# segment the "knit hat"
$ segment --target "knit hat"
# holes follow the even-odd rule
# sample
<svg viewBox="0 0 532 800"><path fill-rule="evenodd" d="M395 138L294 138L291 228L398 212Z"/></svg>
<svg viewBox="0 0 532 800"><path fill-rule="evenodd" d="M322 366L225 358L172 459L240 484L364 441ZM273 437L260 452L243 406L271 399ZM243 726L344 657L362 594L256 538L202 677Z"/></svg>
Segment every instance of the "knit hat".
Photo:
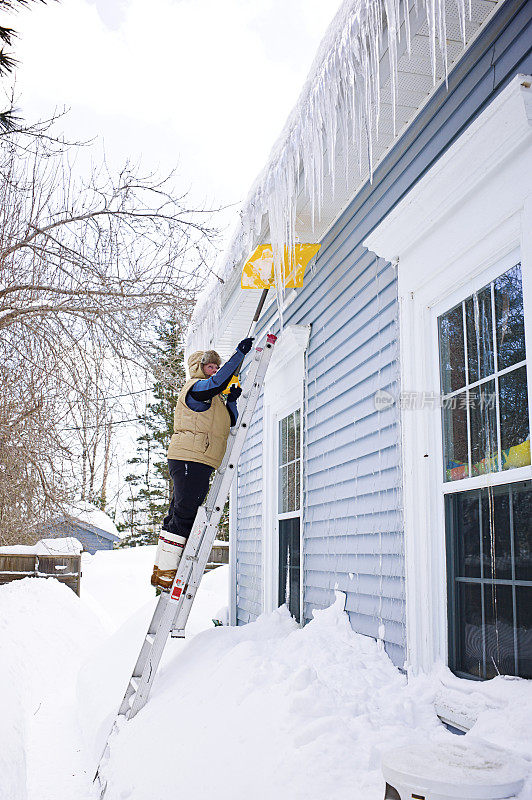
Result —
<svg viewBox="0 0 532 800"><path fill-rule="evenodd" d="M216 351L212 350L208 350L203 353L201 360L201 365L210 364L215 364L219 367L221 364L221 359L219 355Z"/></svg>

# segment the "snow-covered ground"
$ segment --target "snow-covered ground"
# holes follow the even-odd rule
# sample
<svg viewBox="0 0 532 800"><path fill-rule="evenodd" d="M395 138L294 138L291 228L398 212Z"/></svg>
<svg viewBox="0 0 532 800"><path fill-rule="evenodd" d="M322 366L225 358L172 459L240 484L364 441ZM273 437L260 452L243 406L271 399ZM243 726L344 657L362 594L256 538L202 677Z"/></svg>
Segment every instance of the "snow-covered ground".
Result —
<svg viewBox="0 0 532 800"><path fill-rule="evenodd" d="M194 607L185 641L170 639L148 705L114 737L106 773L108 784L106 800L148 800L187 795L196 799L323 800L383 800L384 786L380 771L380 754L388 748L411 743L458 741L439 722L433 704L441 676L407 682L375 641L353 633L342 609L342 597L301 630L283 609L242 628L213 627L211 619L220 617L227 600L227 567L206 574ZM91 783L96 763L142 642L155 602L149 580L154 548L133 548L84 557L81 600L66 587L50 579L25 579L0 588L0 800L88 800L95 797ZM498 678L475 689L494 701L462 741L491 742L531 760L532 690L529 682ZM531 781L522 790L520 800L532 798Z"/></svg>

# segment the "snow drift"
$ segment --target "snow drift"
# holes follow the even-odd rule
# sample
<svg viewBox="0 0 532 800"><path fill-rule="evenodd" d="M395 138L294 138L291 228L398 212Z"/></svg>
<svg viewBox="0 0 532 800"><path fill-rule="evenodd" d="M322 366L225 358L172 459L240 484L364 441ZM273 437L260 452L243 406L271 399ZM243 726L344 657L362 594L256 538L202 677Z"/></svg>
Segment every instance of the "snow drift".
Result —
<svg viewBox="0 0 532 800"><path fill-rule="evenodd" d="M481 684L461 681L447 672L410 681L394 667L378 641L352 632L340 594L331 608L316 612L307 627L299 628L284 607L240 628L210 627L227 597L227 567L206 574L194 606L188 631L189 640L169 640L148 704L112 739L106 800L149 800L175 795L230 800L324 800L383 800L380 754L390 748L413 743L471 741L481 758L487 741L531 761L532 684L523 680L498 678ZM81 598L54 580L26 579L0 588L0 799L10 800L94 800L91 778L144 637L155 600L147 584L154 548L138 548L133 551L110 551L86 560L88 570ZM464 693L464 702L480 694L489 701L469 734L458 740L438 721L433 700L444 682ZM530 779L519 800L532 798Z"/></svg>

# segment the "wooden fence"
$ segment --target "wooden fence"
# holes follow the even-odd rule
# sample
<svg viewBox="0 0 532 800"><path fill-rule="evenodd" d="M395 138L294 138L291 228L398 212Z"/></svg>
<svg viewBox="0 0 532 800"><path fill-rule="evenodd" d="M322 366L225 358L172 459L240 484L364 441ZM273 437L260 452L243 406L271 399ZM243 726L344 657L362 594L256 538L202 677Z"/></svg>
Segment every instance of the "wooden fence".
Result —
<svg viewBox="0 0 532 800"><path fill-rule="evenodd" d="M218 567L219 566L229 563L229 542L216 542L213 546L211 552L205 571L209 571Z"/></svg>
<svg viewBox="0 0 532 800"><path fill-rule="evenodd" d="M0 585L27 577L54 578L67 585L79 596L80 592L81 570L81 555L66 556L23 554L0 554Z"/></svg>

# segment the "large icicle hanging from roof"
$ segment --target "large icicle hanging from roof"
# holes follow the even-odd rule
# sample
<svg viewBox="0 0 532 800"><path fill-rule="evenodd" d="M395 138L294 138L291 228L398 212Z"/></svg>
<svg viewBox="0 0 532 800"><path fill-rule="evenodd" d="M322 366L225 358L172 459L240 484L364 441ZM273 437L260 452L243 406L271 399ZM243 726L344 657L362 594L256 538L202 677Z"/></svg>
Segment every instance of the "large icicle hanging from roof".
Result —
<svg viewBox="0 0 532 800"><path fill-rule="evenodd" d="M228 250L216 271L224 283L267 233L273 248L276 277L279 273L285 246L291 248L295 241L296 205L301 193L310 201L312 221L319 220L324 198L325 177L329 176L334 182L335 162L338 147L347 155L352 145L356 145L358 165L349 165L349 169L357 168L361 175L366 164L371 179L374 167L373 140L378 137L380 106L381 61L387 48L390 76L394 133L398 64L398 45L405 36L406 52L410 53L410 13L424 8L429 35L433 82L437 77L437 57L441 56L445 77L447 72L446 3L457 13L464 43L465 39L466 1L470 18L469 0L344 0L325 35L299 99L270 155L267 165L256 181L240 213L240 220ZM205 346L205 335L215 331L221 312L219 279L214 279L196 306L189 334L189 347ZM277 288L277 298L281 315L283 289Z"/></svg>

